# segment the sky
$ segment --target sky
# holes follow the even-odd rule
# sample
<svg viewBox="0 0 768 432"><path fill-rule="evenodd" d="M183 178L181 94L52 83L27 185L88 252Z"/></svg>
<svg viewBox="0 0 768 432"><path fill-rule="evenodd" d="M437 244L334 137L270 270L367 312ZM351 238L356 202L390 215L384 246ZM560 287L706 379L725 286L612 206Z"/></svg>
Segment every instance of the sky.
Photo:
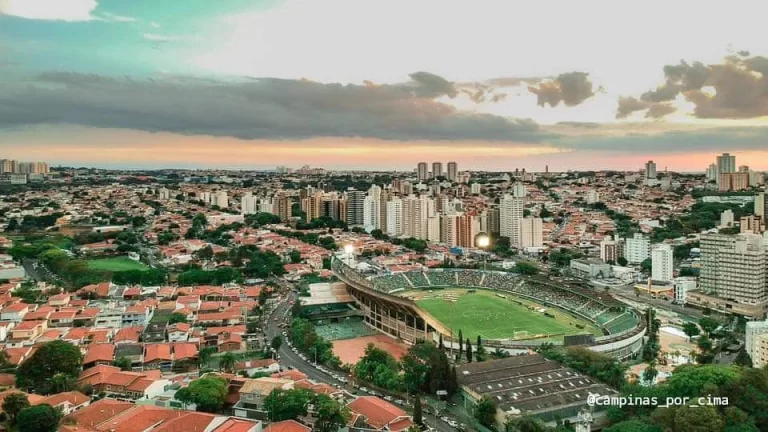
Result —
<svg viewBox="0 0 768 432"><path fill-rule="evenodd" d="M703 171L720 152L736 154L737 164L768 171L768 32L764 24L768 3L758 0L735 0L715 9L691 0L628 2L609 0L472 0L226 0L0 0L0 158L47 161L53 165L123 168L222 168L255 169L308 164L333 169L413 169L418 161L457 161L461 169L498 170L639 169L647 159L675 171Z"/></svg>

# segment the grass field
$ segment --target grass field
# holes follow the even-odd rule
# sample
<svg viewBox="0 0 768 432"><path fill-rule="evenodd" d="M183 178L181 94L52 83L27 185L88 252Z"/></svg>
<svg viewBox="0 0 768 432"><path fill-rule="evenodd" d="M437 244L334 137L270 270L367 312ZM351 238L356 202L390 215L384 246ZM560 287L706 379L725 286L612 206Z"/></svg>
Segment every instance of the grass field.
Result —
<svg viewBox="0 0 768 432"><path fill-rule="evenodd" d="M509 293L499 293L508 298L499 298L495 292L479 290L473 294L464 289L438 290L428 294L423 291L416 295L417 304L456 333L461 329L464 337L474 341L478 335L485 339L510 339L515 337L515 332L527 331L530 338L539 335L547 335L554 340L561 340L564 335L591 333L597 336L603 335L600 329L585 320L574 317L555 308L545 308L556 318L550 318L539 312L529 310L525 307L513 302ZM514 300L532 306L541 307L534 303L515 297ZM456 296L456 302L443 299L447 296ZM584 325L583 329L576 328L576 324Z"/></svg>
<svg viewBox="0 0 768 432"><path fill-rule="evenodd" d="M134 261L126 257L115 257L113 258L92 259L87 261L88 265L91 269L111 271L113 272L131 270L147 270L149 267L140 262Z"/></svg>

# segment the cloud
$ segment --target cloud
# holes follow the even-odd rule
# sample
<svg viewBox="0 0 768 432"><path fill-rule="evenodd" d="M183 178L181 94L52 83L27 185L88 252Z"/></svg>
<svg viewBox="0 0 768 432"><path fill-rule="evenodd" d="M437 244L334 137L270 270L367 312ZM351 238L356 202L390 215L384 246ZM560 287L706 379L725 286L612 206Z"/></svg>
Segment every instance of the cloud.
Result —
<svg viewBox="0 0 768 432"><path fill-rule="evenodd" d="M32 81L0 83L0 128L42 124L70 124L101 128L121 128L157 132L161 131L190 135L227 136L248 139L298 139L316 137L363 137L396 140L471 140L539 142L555 135L542 132L537 124L530 120L512 119L486 114L468 113L432 99L456 93L442 78L431 74L417 73L411 76L411 82L393 85L368 86L328 84L300 80L260 79L232 82L174 77L142 80L70 73L47 73Z"/></svg>
<svg viewBox="0 0 768 432"><path fill-rule="evenodd" d="M720 119L742 119L768 116L768 58L760 56L751 57L748 51L741 51L734 55L726 57L722 63L707 65L701 62L690 63L683 61L675 65L664 66L665 83L656 88L641 95L639 99L623 97L619 100L618 118L625 117L635 111L648 109L647 116L661 118L675 111L668 105L657 105L674 100L679 94L694 105L693 114L697 118Z"/></svg>
<svg viewBox="0 0 768 432"><path fill-rule="evenodd" d="M527 89L538 96L538 105L542 106L549 105L553 108L562 102L567 106L575 106L580 104L594 95L593 85L589 78L589 74L581 72L570 72L559 75L555 79L539 83L538 86L529 86Z"/></svg>
<svg viewBox="0 0 768 432"><path fill-rule="evenodd" d="M122 16L114 14L107 12L102 12L99 16L103 19L108 21L117 22L126 22L124 23L132 22L136 22L137 20L136 18L127 16Z"/></svg>
<svg viewBox="0 0 768 432"><path fill-rule="evenodd" d="M161 25L159 23L155 22L151 22L149 23L151 27L156 28L156 29L161 27Z"/></svg>
<svg viewBox="0 0 768 432"><path fill-rule="evenodd" d="M96 19L92 14L98 5L97 0L0 0L0 14L15 16L28 19L42 20L85 21Z"/></svg>
<svg viewBox="0 0 768 432"><path fill-rule="evenodd" d="M183 40L180 36L163 35L151 33L145 33L141 36L146 40L154 42L170 42Z"/></svg>

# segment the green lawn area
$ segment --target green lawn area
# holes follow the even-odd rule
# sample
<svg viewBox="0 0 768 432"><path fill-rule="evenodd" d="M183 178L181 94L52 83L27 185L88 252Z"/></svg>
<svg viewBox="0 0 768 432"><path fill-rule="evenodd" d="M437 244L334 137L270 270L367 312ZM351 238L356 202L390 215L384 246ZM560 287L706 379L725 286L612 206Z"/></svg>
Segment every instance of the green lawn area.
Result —
<svg viewBox="0 0 768 432"><path fill-rule="evenodd" d="M87 260L89 268L96 270L103 270L117 272L115 271L138 270L146 270L150 268L141 262L134 261L126 257L115 257L111 258L107 258Z"/></svg>
<svg viewBox="0 0 768 432"><path fill-rule="evenodd" d="M548 335L555 340L561 340L564 335L591 333L597 336L603 335L600 329L583 319L576 318L556 308L546 308L548 313L556 316L552 319L539 312L531 311L513 301L518 301L527 305L540 307L534 303L512 296L508 293L499 292L504 298L498 297L496 292L478 290L473 294L464 289L453 289L436 291L417 301L418 305L448 327L452 328L456 335L460 329L465 338L469 337L474 342L478 334L484 339L513 339L516 331L528 331L528 338L537 335ZM457 296L456 302L448 301L443 298L446 294ZM576 324L585 325L583 329L576 328Z"/></svg>

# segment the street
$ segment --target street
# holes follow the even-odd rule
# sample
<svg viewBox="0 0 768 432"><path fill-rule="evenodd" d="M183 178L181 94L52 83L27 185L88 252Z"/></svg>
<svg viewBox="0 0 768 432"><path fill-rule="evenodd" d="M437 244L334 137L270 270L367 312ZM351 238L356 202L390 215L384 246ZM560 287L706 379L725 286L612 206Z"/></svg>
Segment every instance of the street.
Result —
<svg viewBox="0 0 768 432"><path fill-rule="evenodd" d="M282 367L286 369L290 367L298 370L307 375L312 381L325 383L337 387L342 388L352 394L360 393L351 386L351 377L346 377L349 383L345 384L329 375L320 371L309 361L304 360L291 350L291 348L284 341L279 350L280 359L279 362ZM293 294L288 294L288 297L278 304L268 317L267 320L266 336L268 341L278 335L282 335L282 329L278 328L283 321L283 315L291 308L287 298L293 298ZM427 409L426 402L423 402L424 412L423 418L426 424L442 432L449 432L457 430L444 421L426 412ZM273 317L280 317L276 323ZM344 372L338 372L337 375L344 375ZM405 409L411 407L401 407Z"/></svg>

